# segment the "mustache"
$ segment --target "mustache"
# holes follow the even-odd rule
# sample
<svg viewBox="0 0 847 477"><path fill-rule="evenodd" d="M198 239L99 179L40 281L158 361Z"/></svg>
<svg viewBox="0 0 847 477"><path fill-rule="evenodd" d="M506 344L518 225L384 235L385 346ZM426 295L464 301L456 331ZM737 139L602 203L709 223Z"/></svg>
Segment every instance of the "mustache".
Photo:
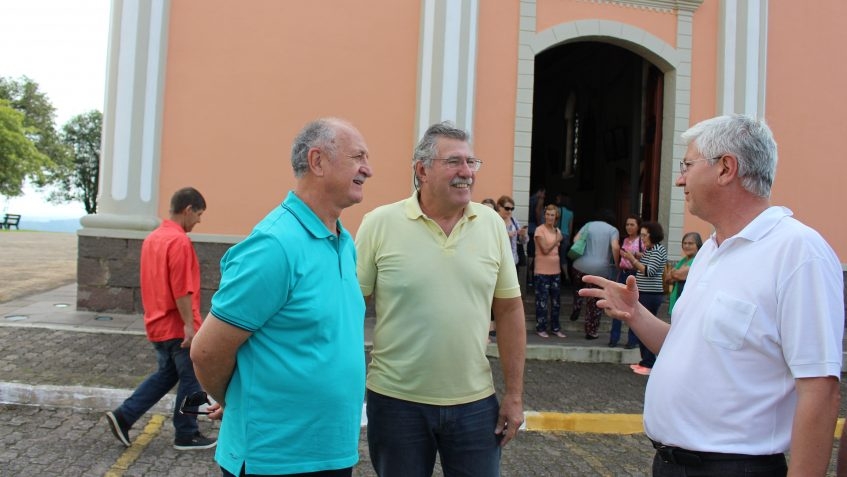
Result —
<svg viewBox="0 0 847 477"><path fill-rule="evenodd" d="M455 178L450 182L450 186L453 186L461 184L465 184L469 186L473 185L473 179L471 178Z"/></svg>

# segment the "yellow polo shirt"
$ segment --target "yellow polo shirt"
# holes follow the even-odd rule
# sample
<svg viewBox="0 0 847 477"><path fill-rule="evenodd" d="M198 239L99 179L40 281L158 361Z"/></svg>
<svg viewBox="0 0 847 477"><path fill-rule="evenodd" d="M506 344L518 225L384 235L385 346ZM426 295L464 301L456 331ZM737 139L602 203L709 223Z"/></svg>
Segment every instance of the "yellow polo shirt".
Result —
<svg viewBox="0 0 847 477"><path fill-rule="evenodd" d="M485 354L492 298L513 298L521 295L508 236L501 217L487 206L471 202L449 236L421 211L416 192L408 199L377 208L364 217L355 240L358 255L357 272L360 286L365 297L374 294L376 311L372 357L367 376L367 388L377 393L413 402L437 405L463 404L487 397L494 393L491 371Z"/></svg>

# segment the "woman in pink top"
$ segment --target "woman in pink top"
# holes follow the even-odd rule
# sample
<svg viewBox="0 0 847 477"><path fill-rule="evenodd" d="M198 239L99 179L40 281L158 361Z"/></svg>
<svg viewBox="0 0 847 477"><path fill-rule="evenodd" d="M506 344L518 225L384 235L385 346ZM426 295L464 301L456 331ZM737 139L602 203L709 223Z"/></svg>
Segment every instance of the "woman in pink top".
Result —
<svg viewBox="0 0 847 477"><path fill-rule="evenodd" d="M625 227L626 236L623 240L621 249L632 253L636 258L640 258L644 250L644 246L640 237L641 219L638 215L631 215L626 218ZM625 284L627 277L631 275L635 276L636 272L632 263L621 255L619 262L619 271L617 279L619 283ZM620 339L621 335L622 322L616 319L612 319L610 335L609 347L616 347ZM638 339L632 330L629 328L627 340L626 349L630 349L637 348L639 343Z"/></svg>
<svg viewBox="0 0 847 477"><path fill-rule="evenodd" d="M535 243L534 278L536 313L537 324L536 329L537 334L543 338L548 338L547 328L548 318L548 298L551 303L550 311L551 332L561 338L566 338L565 334L560 331L559 315L560 311L560 266L558 249L563 237L560 230L556 225L559 218L559 208L552 204L545 207L544 224L536 229L534 237Z"/></svg>

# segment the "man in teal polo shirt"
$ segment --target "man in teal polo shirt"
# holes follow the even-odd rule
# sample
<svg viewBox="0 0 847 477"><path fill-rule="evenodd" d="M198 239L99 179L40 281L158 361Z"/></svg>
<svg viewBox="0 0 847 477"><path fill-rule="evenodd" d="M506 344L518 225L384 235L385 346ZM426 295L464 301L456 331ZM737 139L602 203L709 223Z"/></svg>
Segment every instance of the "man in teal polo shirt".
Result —
<svg viewBox="0 0 847 477"><path fill-rule="evenodd" d="M332 118L310 122L295 139L291 156L297 186L280 205L259 222L247 238L230 249L221 260L221 285L213 298L211 310L191 349L198 380L224 410L216 457L224 475L282 475L308 473L323 476L350 476L357 459L365 376L364 325L365 306L356 277L356 255L352 238L338 220L343 209L362 201L364 181L372 175L367 147L360 133L348 122Z"/></svg>

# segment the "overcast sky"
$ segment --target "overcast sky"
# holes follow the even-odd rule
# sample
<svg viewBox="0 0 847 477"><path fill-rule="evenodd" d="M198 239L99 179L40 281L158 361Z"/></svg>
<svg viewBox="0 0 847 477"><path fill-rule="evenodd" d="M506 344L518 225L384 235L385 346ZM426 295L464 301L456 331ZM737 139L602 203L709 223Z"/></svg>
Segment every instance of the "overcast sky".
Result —
<svg viewBox="0 0 847 477"><path fill-rule="evenodd" d="M110 0L0 0L0 76L17 78L26 75L37 83L56 109L56 125L58 129L72 117L94 109L103 110ZM81 204L54 205L46 203L41 196L30 189L23 198L6 199L0 196L0 212L19 213L32 217L78 217L85 214Z"/></svg>

